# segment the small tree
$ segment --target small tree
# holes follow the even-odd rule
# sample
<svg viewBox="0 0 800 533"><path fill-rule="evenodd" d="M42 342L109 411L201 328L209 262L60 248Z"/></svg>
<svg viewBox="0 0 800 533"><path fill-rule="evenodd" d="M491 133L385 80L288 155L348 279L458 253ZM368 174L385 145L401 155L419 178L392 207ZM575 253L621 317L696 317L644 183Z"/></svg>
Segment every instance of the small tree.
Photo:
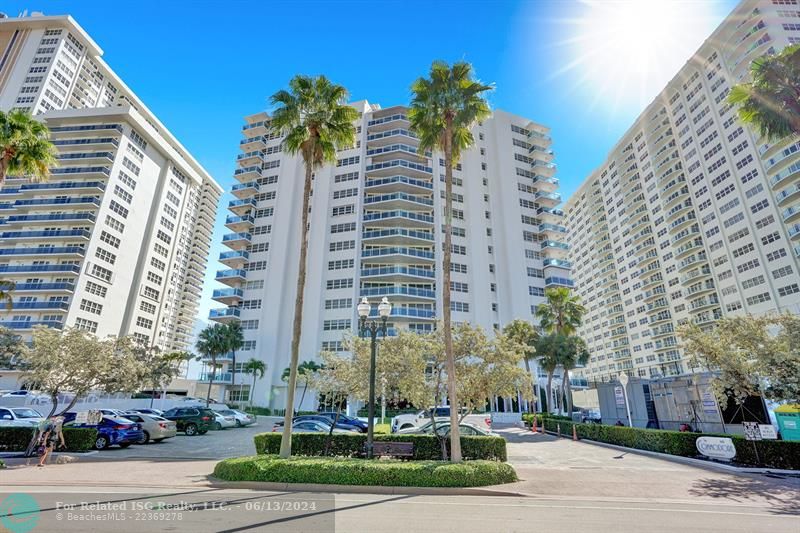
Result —
<svg viewBox="0 0 800 533"><path fill-rule="evenodd" d="M224 325L224 329L223 334L227 350L231 352L232 385L236 385L236 351L241 349L244 345L244 337L243 330L239 321L235 321L228 324Z"/></svg>
<svg viewBox="0 0 800 533"><path fill-rule="evenodd" d="M166 352L162 352L156 347L147 347L139 345L136 350L139 360L142 364L142 374L139 378L141 382L147 385L151 388L151 400L150 407L152 407L156 391L162 389L170 384L180 373L182 363L194 357L191 353L182 351Z"/></svg>
<svg viewBox="0 0 800 533"><path fill-rule="evenodd" d="M264 377L267 368L265 362L251 357L245 364L243 368L244 373L252 376L252 385L249 397L251 409L253 405L253 399L256 380Z"/></svg>
<svg viewBox="0 0 800 533"><path fill-rule="evenodd" d="M800 404L800 316L788 314L755 317L749 316L725 318L718 320L713 328L705 330L694 324L688 324L681 327L679 333L683 341L685 352L692 357L693 364L703 366L717 374L711 385L716 395L723 406L729 394L738 405L742 405L748 396L762 395L777 402Z"/></svg>
<svg viewBox="0 0 800 533"><path fill-rule="evenodd" d="M217 357L228 351L228 344L226 336L226 328L221 324L217 324L204 328L200 333L195 347L202 356L197 359L206 358L210 359L211 372L209 382L206 401L206 408L210 403L210 396L216 374L217 362Z"/></svg>
<svg viewBox="0 0 800 533"><path fill-rule="evenodd" d="M22 337L18 335L12 330L4 327L0 327L0 369L11 369L21 364L26 344L22 341Z"/></svg>

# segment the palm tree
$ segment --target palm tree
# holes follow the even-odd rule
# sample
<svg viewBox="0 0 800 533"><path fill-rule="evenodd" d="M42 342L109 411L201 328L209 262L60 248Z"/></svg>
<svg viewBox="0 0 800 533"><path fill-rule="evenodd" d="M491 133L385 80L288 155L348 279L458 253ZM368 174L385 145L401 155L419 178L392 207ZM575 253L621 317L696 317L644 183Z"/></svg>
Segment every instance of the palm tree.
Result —
<svg viewBox="0 0 800 533"><path fill-rule="evenodd" d="M327 163L335 163L337 148L355 145L355 128L352 123L358 118L358 112L347 104L348 93L344 87L333 83L323 76L312 77L297 75L289 83L289 90L281 90L272 95L271 102L276 107L272 115L270 126L271 131L283 137L283 151L291 155L300 154L306 169L303 189L300 249L290 360L290 373L287 390L286 411L280 451L280 457L287 458L291 456L291 431L301 334L308 245L309 214L313 172Z"/></svg>
<svg viewBox="0 0 800 533"><path fill-rule="evenodd" d="M250 393L250 406L253 407L253 396L255 387L256 379L261 379L264 377L266 370L266 364L261 360L251 358L244 364L243 368L244 374L253 374L252 387Z"/></svg>
<svg viewBox="0 0 800 533"><path fill-rule="evenodd" d="M451 66L442 61L435 61L431 66L429 78L421 77L414 82L411 88L413 96L408 115L411 127L419 138L418 153L423 154L428 151L437 150L443 152L445 171L445 210L442 301L444 340L448 379L448 391L451 408L451 461L460 463L461 457L455 367L451 326L450 290L452 239L452 204L453 168L457 163L462 152L475 143L470 129L478 122L490 116L490 109L482 94L494 88L474 79L471 63L457 62Z"/></svg>
<svg viewBox="0 0 800 533"><path fill-rule="evenodd" d="M738 107L738 115L741 121L757 129L760 135L772 141L780 139L792 134L800 136L800 44L784 48L779 54L764 56L753 60L750 66L750 74L751 82L734 86L727 98L728 103Z"/></svg>
<svg viewBox="0 0 800 533"><path fill-rule="evenodd" d="M567 413L571 417L573 404L571 386L571 382L569 376L569 372L578 366L584 366L588 361L590 356L585 343L580 337L574 336L565 337L562 348L559 353L559 362L564 372L562 378L562 386L567 402Z"/></svg>
<svg viewBox="0 0 800 533"><path fill-rule="evenodd" d="M12 292L15 287L15 282L8 280L0 280L0 301L4 301L6 305L7 310L11 311L13 307L13 296Z"/></svg>
<svg viewBox="0 0 800 533"><path fill-rule="evenodd" d="M559 351L559 345L560 343L558 334L549 334L538 337L535 348L540 367L547 373L546 396L546 405L542 406L544 411L544 407L549 412L553 412L552 389L552 382L555 370L558 368L560 362Z"/></svg>
<svg viewBox="0 0 800 533"><path fill-rule="evenodd" d="M221 324L215 324L207 327L200 332L196 346L197 351L204 357L210 359L211 372L206 401L206 406L209 406L211 392L216 374L217 363L215 358L227 352L227 347L225 333L225 327Z"/></svg>
<svg viewBox="0 0 800 533"><path fill-rule="evenodd" d="M304 361L298 365L298 369L297 372L298 376L302 376L304 381L304 386L299 406L302 407L305 395L311 379L312 375L322 369L322 366L313 361ZM291 367L287 367L282 371L281 380L285 382L289 380L291 371Z"/></svg>
<svg viewBox="0 0 800 533"><path fill-rule="evenodd" d="M515 319L503 328L503 334L520 345L525 347L523 355L526 371L531 375L533 396L538 401L536 382L539 380L531 372L530 361L536 358L536 343L539 337L538 332L534 325L527 321L519 319Z"/></svg>
<svg viewBox="0 0 800 533"><path fill-rule="evenodd" d="M19 110L13 110L6 113L0 111L0 150L2 154L0 158L0 187L7 176L26 176L35 181L46 180L50 174L50 167L57 164L55 147L49 140L49 129L42 123L32 118L30 114Z"/></svg>
<svg viewBox="0 0 800 533"><path fill-rule="evenodd" d="M237 372L236 367L236 350L241 349L244 345L244 337L242 328L240 322L235 321L225 325L224 335L228 351L232 352L232 385L236 385L235 377Z"/></svg>

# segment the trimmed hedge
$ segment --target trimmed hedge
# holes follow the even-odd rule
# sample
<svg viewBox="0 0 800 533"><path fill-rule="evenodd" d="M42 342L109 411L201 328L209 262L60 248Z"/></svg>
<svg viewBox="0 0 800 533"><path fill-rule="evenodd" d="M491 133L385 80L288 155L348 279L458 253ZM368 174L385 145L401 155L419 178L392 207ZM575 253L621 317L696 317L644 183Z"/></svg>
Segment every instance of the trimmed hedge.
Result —
<svg viewBox="0 0 800 533"><path fill-rule="evenodd" d="M222 460L216 465L213 475L227 481L246 481L292 483L308 483L342 485L419 487L474 487L510 483L518 480L516 473L510 465L493 461L473 461L456 464L442 461L407 462L391 460L377 460L297 457L286 460L273 455L259 455Z"/></svg>
<svg viewBox="0 0 800 533"><path fill-rule="evenodd" d="M507 460L506 442L502 437L482 436L465 436L461 438L462 458L469 460L487 460L503 462ZM441 460L441 446L438 438L431 435L417 435L377 434L373 436L376 442L414 442L414 460ZM366 434L332 434L329 455L337 457L356 457L362 453L366 442ZM328 435L321 433L292 433L292 454L299 456L322 456ZM281 433L262 433L254 436L256 454L278 454L280 447ZM449 438L447 444L449 452Z"/></svg>
<svg viewBox="0 0 800 533"><path fill-rule="evenodd" d="M749 441L738 435L726 434L708 434L637 428L596 424L583 424L538 417L537 424L549 431L556 432L560 424L561 434L569 438L572 434L572 426L575 426L578 437L599 442L686 457L700 457L695 444L697 438L703 436L714 436L730 438L736 449L735 463L770 468L800 470L800 442L771 440ZM758 460L756 456L756 448L758 453Z"/></svg>
<svg viewBox="0 0 800 533"><path fill-rule="evenodd" d="M33 436L34 428L20 427L0 427L0 451L25 451L30 441ZM90 450L94 446L97 433L97 430L92 428L63 428L63 432L67 451L78 452L84 452Z"/></svg>

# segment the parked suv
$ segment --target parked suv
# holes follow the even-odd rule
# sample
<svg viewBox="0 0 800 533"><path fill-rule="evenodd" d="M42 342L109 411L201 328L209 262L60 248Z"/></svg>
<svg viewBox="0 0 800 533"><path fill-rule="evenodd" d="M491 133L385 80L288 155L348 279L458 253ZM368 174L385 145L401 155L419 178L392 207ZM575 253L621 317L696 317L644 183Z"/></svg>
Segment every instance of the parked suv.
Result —
<svg viewBox="0 0 800 533"><path fill-rule="evenodd" d="M178 431L183 431L188 436L201 435L207 433L212 426L215 418L215 414L211 409L196 407L177 407L164 412L162 417L176 422Z"/></svg>

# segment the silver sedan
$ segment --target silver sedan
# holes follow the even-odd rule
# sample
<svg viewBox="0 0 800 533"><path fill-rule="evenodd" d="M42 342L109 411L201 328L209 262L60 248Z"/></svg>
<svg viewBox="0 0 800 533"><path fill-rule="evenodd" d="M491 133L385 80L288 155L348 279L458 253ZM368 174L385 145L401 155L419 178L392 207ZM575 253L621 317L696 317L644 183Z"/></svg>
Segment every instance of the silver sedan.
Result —
<svg viewBox="0 0 800 533"><path fill-rule="evenodd" d="M152 440L154 442L160 442L165 439L175 437L177 433L177 426L176 422L154 415L148 415L137 413L127 413L123 416L130 420L141 424L143 431L143 439L137 444L146 444Z"/></svg>

